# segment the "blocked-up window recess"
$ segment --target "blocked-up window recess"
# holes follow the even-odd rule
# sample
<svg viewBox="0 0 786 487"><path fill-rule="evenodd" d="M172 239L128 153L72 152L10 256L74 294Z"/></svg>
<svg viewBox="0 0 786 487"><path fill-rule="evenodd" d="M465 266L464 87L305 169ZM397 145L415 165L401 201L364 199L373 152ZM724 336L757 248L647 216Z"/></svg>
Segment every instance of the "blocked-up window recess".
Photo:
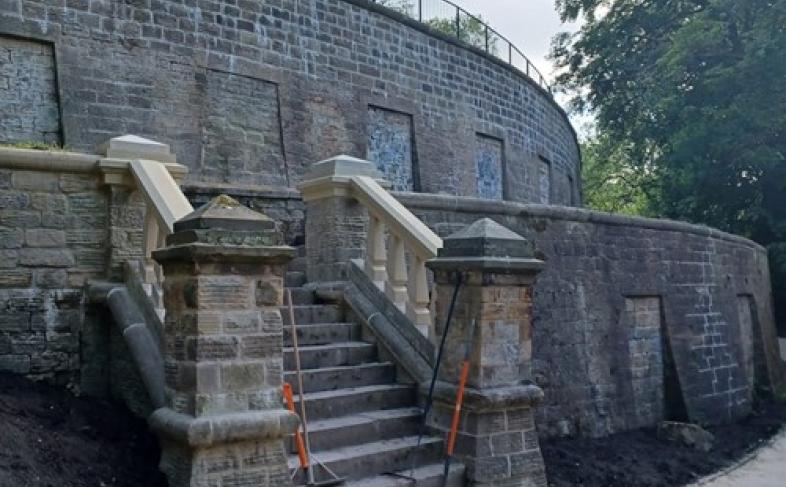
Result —
<svg viewBox="0 0 786 487"><path fill-rule="evenodd" d="M370 106L368 110L367 142L367 159L375 163L376 167L391 184L394 191L414 191L418 189L416 178L416 167L413 146L413 128L411 115L377 107Z"/></svg>
<svg viewBox="0 0 786 487"><path fill-rule="evenodd" d="M481 134L476 134L476 141L475 159L476 179L477 184L476 188L478 197L487 199L500 200L504 199L504 175L503 142L499 139Z"/></svg>
<svg viewBox="0 0 786 487"><path fill-rule="evenodd" d="M4 36L0 36L0 143L30 141L61 145L60 117L53 46L47 43Z"/></svg>
<svg viewBox="0 0 786 487"><path fill-rule="evenodd" d="M663 317L661 297L657 296L631 296L625 298L625 322L628 334L627 343L633 405L632 416L633 426L651 426L664 419L679 420L688 419L671 348L668 329L665 325Z"/></svg>
<svg viewBox="0 0 786 487"><path fill-rule="evenodd" d="M757 387L766 387L769 382L767 370L766 356L753 295L737 295L737 304L741 343L742 355L740 359L742 368L750 388L751 396Z"/></svg>
<svg viewBox="0 0 786 487"><path fill-rule="evenodd" d="M207 115L203 132L202 173L210 180L224 182L243 182L247 184L286 185L286 166L284 160L278 104L278 88L276 84L263 80L209 69L206 74L206 88L207 94L206 109Z"/></svg>
<svg viewBox="0 0 786 487"><path fill-rule="evenodd" d="M539 156L537 162L537 178L536 183L537 193L537 202L543 204L547 204L551 203L551 190L552 168L551 161L542 156Z"/></svg>

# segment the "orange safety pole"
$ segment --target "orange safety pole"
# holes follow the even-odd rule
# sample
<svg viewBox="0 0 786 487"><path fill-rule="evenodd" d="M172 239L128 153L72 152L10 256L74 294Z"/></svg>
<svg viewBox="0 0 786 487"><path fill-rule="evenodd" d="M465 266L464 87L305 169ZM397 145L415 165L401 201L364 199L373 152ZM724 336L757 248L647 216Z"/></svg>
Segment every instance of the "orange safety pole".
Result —
<svg viewBox="0 0 786 487"><path fill-rule="evenodd" d="M467 331L467 335L465 344L464 357L462 363L459 383L450 430L448 438L442 482L442 487L447 487L450 470L450 465L456 440L463 402L463 398L468 377L470 365L470 359L472 348L472 342L474 335L477 320L473 319Z"/></svg>
<svg viewBox="0 0 786 487"><path fill-rule="evenodd" d="M305 472L309 467L308 458L299 425L295 433L295 441L298 455L301 467ZM288 383L284 383L283 388L283 392L287 407L289 411L296 414L293 396L293 391L291 385Z"/></svg>
<svg viewBox="0 0 786 487"><path fill-rule="evenodd" d="M447 455L452 456L454 449L461 412L463 402L463 398L470 365L469 360L463 360L458 391L450 430L447 448Z"/></svg>

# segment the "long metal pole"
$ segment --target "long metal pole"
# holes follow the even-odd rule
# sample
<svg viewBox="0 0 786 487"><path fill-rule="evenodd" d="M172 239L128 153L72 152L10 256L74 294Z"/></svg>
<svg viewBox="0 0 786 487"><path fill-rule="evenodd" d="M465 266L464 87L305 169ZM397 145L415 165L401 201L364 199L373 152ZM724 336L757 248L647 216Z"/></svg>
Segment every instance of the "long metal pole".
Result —
<svg viewBox="0 0 786 487"><path fill-rule="evenodd" d="M464 393L469 372L470 361L470 357L472 349L472 342L477 321L473 318L466 337L464 358L462 364L456 400L447 444L442 487L446 487L448 480L450 467L457 435L458 428L462 410Z"/></svg>
<svg viewBox="0 0 786 487"><path fill-rule="evenodd" d="M302 373L297 334L291 290L287 289L288 307L292 333L293 349L295 359L296 373L301 410L301 421L302 419L305 442L306 456L308 460L307 479L308 484L313 485L315 481L312 465L311 458L310 442L306 409L306 402L304 392L304 385Z"/></svg>
<svg viewBox="0 0 786 487"><path fill-rule="evenodd" d="M410 471L410 478L414 469L415 461L415 455L419 450L422 440L428 415L432 406L435 386L439 371L445 343L449 330L457 298L462 282L463 278L462 274L458 274L456 280L455 286L449 307L441 340L434 368L427 398L420 424L416 449L413 452Z"/></svg>

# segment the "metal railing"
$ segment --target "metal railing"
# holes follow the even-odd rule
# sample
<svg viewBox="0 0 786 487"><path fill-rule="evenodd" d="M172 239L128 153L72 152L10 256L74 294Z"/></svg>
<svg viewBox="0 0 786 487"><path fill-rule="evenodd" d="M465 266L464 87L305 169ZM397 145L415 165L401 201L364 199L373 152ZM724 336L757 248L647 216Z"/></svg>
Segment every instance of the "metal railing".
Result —
<svg viewBox="0 0 786 487"><path fill-rule="evenodd" d="M518 69L548 92L552 93L551 88L542 74L516 46L486 23L479 17L471 14L449 0L371 0L372 2L404 15L442 33L453 37L485 52Z"/></svg>

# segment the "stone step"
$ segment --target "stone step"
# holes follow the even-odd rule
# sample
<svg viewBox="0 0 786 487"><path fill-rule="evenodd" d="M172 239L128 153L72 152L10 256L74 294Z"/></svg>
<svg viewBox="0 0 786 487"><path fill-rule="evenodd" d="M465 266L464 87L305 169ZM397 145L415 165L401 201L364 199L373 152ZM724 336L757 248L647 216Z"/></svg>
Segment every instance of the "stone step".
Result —
<svg viewBox="0 0 786 487"><path fill-rule="evenodd" d="M305 272L301 271L288 271L285 273L285 277L284 281L285 287L302 287L306 282L306 276Z"/></svg>
<svg viewBox="0 0 786 487"><path fill-rule="evenodd" d="M377 354L376 345L363 342L340 342L321 345L310 345L300 347L301 369L314 369L322 367L331 367L372 362L376 360ZM284 370L289 371L294 370L295 364L294 349L287 346L284 350Z"/></svg>
<svg viewBox="0 0 786 487"><path fill-rule="evenodd" d="M346 487L442 487L442 482L444 470L444 462L439 462L419 467L412 470L408 468L395 473L400 476L387 474L348 482L343 485ZM451 463L449 471L447 487L463 487L465 484L465 469L464 465L454 459Z"/></svg>
<svg viewBox="0 0 786 487"><path fill-rule="evenodd" d="M307 259L304 254L303 255L299 255L290 261L287 265L287 271L300 272L306 272L307 266Z"/></svg>
<svg viewBox="0 0 786 487"><path fill-rule="evenodd" d="M319 323L296 326L297 337L299 346L320 345L335 343L356 341L360 338L361 332L360 324L352 323L338 323ZM291 326L284 326L284 346L288 347L292 346Z"/></svg>
<svg viewBox="0 0 786 487"><path fill-rule="evenodd" d="M336 305L294 305L293 310L296 325L304 325L314 323L324 323L341 322L343 319L343 314L340 306ZM291 326L290 316L288 306L282 306L280 309L285 328Z"/></svg>
<svg viewBox="0 0 786 487"><path fill-rule="evenodd" d="M413 385L393 384L384 384L309 393L305 394L308 421L314 421L340 417L372 411L410 407L415 403L415 389ZM299 395L295 394L296 411L300 412Z"/></svg>
<svg viewBox="0 0 786 487"><path fill-rule="evenodd" d="M382 440L405 436L416 435L422 412L419 408L403 408L399 409L370 411L342 417L308 422L311 450L315 452L359 444L365 442ZM290 453L297 453L296 446L292 436L289 441Z"/></svg>
<svg viewBox="0 0 786 487"><path fill-rule="evenodd" d="M305 393L372 385L387 384L395 382L396 372L395 364L388 362L372 363L348 366L342 366L303 370L302 373ZM284 372L284 380L291 385L295 394L300 393L295 372Z"/></svg>
<svg viewBox="0 0 786 487"><path fill-rule="evenodd" d="M443 440L432 437L423 437L420 447L415 453L417 435L403 437L366 443L323 451L316 454L317 459L323 463L340 477L344 477L349 480L358 480L379 475L388 472L402 471L409 468L411 463L411 454L415 454L416 461L415 466L432 464L438 462L443 452ZM289 468L293 469L298 467L299 463L297 455L290 455L289 460ZM302 484L304 480L303 474L300 470L295 477L295 484ZM319 480L324 480L328 478L318 468Z"/></svg>
<svg viewBox="0 0 786 487"><path fill-rule="evenodd" d="M294 305L313 305L316 300L316 296L313 290L303 287L295 287L291 288L286 289L291 292ZM285 297L285 303L289 304L288 302Z"/></svg>

